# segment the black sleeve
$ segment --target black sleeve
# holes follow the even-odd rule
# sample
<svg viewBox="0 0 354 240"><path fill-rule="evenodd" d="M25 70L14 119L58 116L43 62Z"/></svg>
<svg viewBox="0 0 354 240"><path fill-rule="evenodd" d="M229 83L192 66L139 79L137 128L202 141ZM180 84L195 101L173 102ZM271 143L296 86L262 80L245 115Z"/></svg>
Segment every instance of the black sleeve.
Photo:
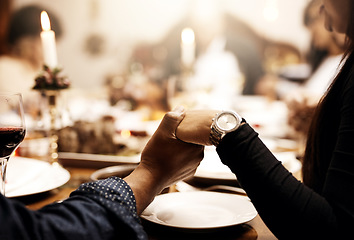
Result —
<svg viewBox="0 0 354 240"><path fill-rule="evenodd" d="M0 195L0 239L33 239L37 240L44 239L76 239L94 240L99 239L147 239L147 236L142 227L136 212L136 205L133 193L129 186L121 179L115 177L104 180L83 184L77 190L73 192L69 198L61 203L57 203L49 205L37 211L28 210L24 205Z"/></svg>
<svg viewBox="0 0 354 240"><path fill-rule="evenodd" d="M280 161L275 158L258 137L258 134L247 124L240 127L237 131L226 135L217 148L218 153L223 163L229 166L232 171L236 174L238 180L249 196L263 220L272 232L280 239L326 239L336 235L338 231L337 224L337 217L330 202L323 196L319 195L296 179L293 175L284 168ZM350 184L354 186L353 177Z"/></svg>
<svg viewBox="0 0 354 240"><path fill-rule="evenodd" d="M344 90L341 99L338 134L337 135L337 140L328 171L324 186L323 194L332 206L336 214L341 231L346 233L347 235L351 234L347 239L353 238L352 231L354 224L354 78L352 74L345 86L344 84Z"/></svg>

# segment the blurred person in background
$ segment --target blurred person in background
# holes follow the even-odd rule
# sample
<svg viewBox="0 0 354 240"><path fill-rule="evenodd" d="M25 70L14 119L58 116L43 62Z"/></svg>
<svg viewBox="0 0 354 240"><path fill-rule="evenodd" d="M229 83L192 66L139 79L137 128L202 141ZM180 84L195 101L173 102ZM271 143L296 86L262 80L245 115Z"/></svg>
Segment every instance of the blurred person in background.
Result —
<svg viewBox="0 0 354 240"><path fill-rule="evenodd" d="M36 76L42 68L43 62L42 46L40 36L41 28L40 15L44 8L39 6L31 5L19 9L12 12L10 8L5 6L1 5L2 9L0 11L9 15L6 37L2 44L4 50L0 56L0 90L2 91L21 92L24 96L25 102L29 93L34 85L34 80ZM50 12L49 13L52 28L56 33L56 37L60 38L62 32L60 24L55 15Z"/></svg>
<svg viewBox="0 0 354 240"><path fill-rule="evenodd" d="M292 91L290 95L285 98L287 102L289 111L289 115L288 117L289 123L299 135L299 137L304 139L307 134L312 117L319 100L326 91L337 74L338 73L345 49L345 36L346 35L334 32L328 32L324 26L325 17L318 12L322 2L321 0L313 0L308 5L305 11L304 20L305 25L310 30L312 37L312 42L310 51L308 55L309 62L312 69L312 73L310 77ZM285 91L284 94L290 94Z"/></svg>
<svg viewBox="0 0 354 240"><path fill-rule="evenodd" d="M320 14L318 10L322 3L322 0L311 0L305 9L304 16L304 24L311 33L311 43L309 52L307 54L307 61L306 66L302 65L296 66L285 67L279 71L280 78L267 79L267 80L276 81L274 84L268 84L262 83L257 87L259 94L267 95L270 91L275 93L279 99L285 99L290 95L298 97L298 95L302 95L313 98L315 102L319 100L325 92L338 72L345 48L345 35L338 33L326 31L323 25L324 21L324 16ZM303 79L302 78L307 72L309 73L307 78ZM272 86L270 88L265 86Z"/></svg>
<svg viewBox="0 0 354 240"><path fill-rule="evenodd" d="M3 0L1 1L0 2L0 56L7 53L8 50L7 45L8 26L10 18L11 10L11 1L9 0Z"/></svg>
<svg viewBox="0 0 354 240"><path fill-rule="evenodd" d="M288 119L289 123L293 128L294 132L289 132L302 143L305 138L315 109L319 101L330 85L340 68L340 64L345 50L345 35L340 33L332 32L328 32L324 26L324 16L320 14L319 9L322 3L322 0L311 0L305 9L304 16L304 24L311 33L311 46L307 56L307 64L284 69L284 73L281 74L281 78L269 78L264 80L275 81L274 84L266 83L261 83L258 87L260 93L266 95L273 91L279 98L286 101L288 106L289 112ZM296 76L300 73L303 74L304 71L310 73L307 79L299 81ZM295 73L286 74L289 69Z"/></svg>
<svg viewBox="0 0 354 240"><path fill-rule="evenodd" d="M312 69L312 76L304 82L305 91L309 91L309 94L314 94L321 97L327 89L338 72L340 62L342 60L345 49L345 34L342 34L334 32L330 33L324 27L324 16L319 13L319 9L322 3L322 0L312 0L305 10L304 21L305 26L310 30L312 38L311 47L308 57L309 62ZM328 78L328 82L324 81L324 79Z"/></svg>
<svg viewBox="0 0 354 240"><path fill-rule="evenodd" d="M322 2L321 0L314 0L310 2L305 10L304 19L304 23L311 33L312 38L311 43L311 47L308 55L308 59L312 72L311 76L307 79L299 86L299 90L318 99L323 95L338 72L340 62L342 60L345 49L345 35L343 34L332 32L328 32L324 27L324 16L319 13L319 8ZM328 81L324 81L324 79L328 79Z"/></svg>

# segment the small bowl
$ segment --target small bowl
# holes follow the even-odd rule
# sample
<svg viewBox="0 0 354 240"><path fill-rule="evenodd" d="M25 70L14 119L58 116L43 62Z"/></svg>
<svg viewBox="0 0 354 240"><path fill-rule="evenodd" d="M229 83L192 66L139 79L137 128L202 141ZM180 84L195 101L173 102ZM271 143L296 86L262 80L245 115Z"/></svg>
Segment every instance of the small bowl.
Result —
<svg viewBox="0 0 354 240"><path fill-rule="evenodd" d="M122 178L123 178L129 175L137 166L138 165L119 165L117 166L112 166L100 169L91 174L90 178L92 179L90 180L96 181L102 179L108 178L109 177L116 176Z"/></svg>

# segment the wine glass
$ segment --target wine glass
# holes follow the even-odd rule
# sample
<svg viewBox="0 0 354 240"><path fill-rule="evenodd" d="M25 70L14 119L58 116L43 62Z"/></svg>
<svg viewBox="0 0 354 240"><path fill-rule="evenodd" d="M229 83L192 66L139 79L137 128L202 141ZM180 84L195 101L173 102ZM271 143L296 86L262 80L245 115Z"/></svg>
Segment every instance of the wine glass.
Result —
<svg viewBox="0 0 354 240"><path fill-rule="evenodd" d="M24 112L23 108L22 97L20 93L0 93L0 161L1 171L0 186L1 192L5 197L5 190L6 172L8 160L9 160L11 155L18 146L23 140L25 136L26 128L25 130Z"/></svg>

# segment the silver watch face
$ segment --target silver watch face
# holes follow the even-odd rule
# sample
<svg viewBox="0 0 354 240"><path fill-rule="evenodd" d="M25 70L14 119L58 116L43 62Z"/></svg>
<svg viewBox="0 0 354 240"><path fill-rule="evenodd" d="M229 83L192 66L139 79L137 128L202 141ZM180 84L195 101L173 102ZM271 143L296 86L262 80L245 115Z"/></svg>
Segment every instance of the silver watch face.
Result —
<svg viewBox="0 0 354 240"><path fill-rule="evenodd" d="M236 128L240 123L240 119L239 119L233 114L228 112L224 112L218 117L216 122L219 128L223 130L224 131L230 131Z"/></svg>

